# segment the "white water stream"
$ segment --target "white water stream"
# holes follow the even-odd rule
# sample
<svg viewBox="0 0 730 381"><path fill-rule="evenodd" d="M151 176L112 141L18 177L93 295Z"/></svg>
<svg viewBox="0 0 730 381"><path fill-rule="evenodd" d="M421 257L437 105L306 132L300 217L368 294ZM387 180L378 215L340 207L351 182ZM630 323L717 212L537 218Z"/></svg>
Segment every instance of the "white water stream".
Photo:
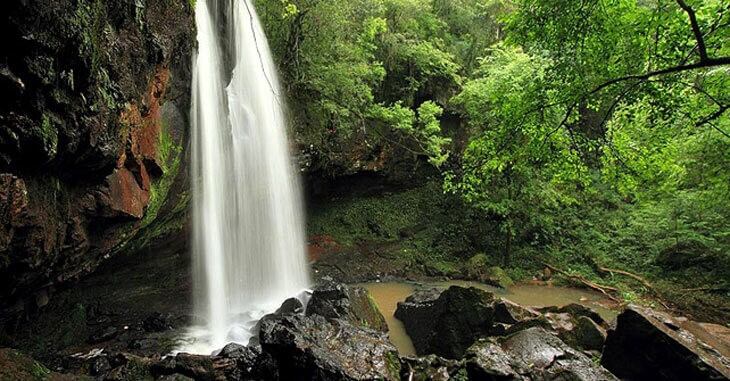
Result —
<svg viewBox="0 0 730 381"><path fill-rule="evenodd" d="M252 3L248 0L197 0L195 9L197 29L198 51L193 62L192 105L191 116L192 125L193 265L196 316L201 317L201 325L193 328L183 351L208 354L230 342L246 343L251 336L249 330L262 315L274 311L286 298L295 296L308 287L309 280L305 254L304 225L299 182L290 159L286 134L286 125L277 74L266 39Z"/></svg>

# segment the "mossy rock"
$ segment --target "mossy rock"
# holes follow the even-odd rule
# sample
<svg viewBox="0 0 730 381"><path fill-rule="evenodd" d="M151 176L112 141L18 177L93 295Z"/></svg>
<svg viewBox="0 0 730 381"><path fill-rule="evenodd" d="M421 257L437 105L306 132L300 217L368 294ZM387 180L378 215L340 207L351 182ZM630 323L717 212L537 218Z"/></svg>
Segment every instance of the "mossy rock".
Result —
<svg viewBox="0 0 730 381"><path fill-rule="evenodd" d="M503 288L507 288L515 284L510 276L501 268L497 266L494 266L487 269L486 277L482 281L491 285Z"/></svg>
<svg viewBox="0 0 730 381"><path fill-rule="evenodd" d="M488 274L489 266L489 257L484 253L478 253L473 256L467 260L466 264L463 270L465 276L472 279L480 279Z"/></svg>

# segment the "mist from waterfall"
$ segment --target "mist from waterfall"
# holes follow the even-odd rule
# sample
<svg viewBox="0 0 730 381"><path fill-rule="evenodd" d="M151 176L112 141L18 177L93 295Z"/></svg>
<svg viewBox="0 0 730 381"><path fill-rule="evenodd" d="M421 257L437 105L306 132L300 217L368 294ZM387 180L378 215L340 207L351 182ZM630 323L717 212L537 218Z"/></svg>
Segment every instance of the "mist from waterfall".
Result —
<svg viewBox="0 0 730 381"><path fill-rule="evenodd" d="M195 311L202 324L191 331L193 339L183 351L208 353L230 342L246 343L251 335L250 330L261 315L274 311L286 298L295 296L309 286L309 277L305 254L304 224L299 181L290 159L286 133L286 124L277 74L266 39L252 3L247 0L197 0L195 10L198 50L193 62L192 107L192 164L193 270Z"/></svg>

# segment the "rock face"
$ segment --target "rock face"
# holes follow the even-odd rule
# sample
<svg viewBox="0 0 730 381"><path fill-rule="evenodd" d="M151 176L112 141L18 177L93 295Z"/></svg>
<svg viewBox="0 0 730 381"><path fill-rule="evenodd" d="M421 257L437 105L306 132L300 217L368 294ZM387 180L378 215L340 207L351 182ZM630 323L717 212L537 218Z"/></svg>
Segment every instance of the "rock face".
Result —
<svg viewBox="0 0 730 381"><path fill-rule="evenodd" d="M0 107L0 316L5 317L44 305L56 285L73 280L95 268L106 256L136 247L154 236L179 228L184 218L185 189L182 149L187 135L191 54L195 31L190 2L185 0L155 2L127 0L109 2L85 0L34 0L10 2L4 6L0 26L5 44L0 55L0 90L5 100Z"/></svg>
<svg viewBox="0 0 730 381"><path fill-rule="evenodd" d="M477 337L488 334L491 330L494 316L494 296L488 292L475 288L466 288L454 286L440 293L436 290L430 290L420 291L398 304L395 316L403 322L409 335L413 339L414 347L419 355L434 354L447 358L456 359L461 358L468 347L472 345Z"/></svg>
<svg viewBox="0 0 730 381"><path fill-rule="evenodd" d="M712 340L723 340L720 336L710 334L700 325L689 326L685 320L672 317L666 314L631 304L617 319L616 328L609 331L601 361L602 365L621 378L636 380L648 379L661 380L718 380L730 378L730 358L723 343L708 343ZM693 333L696 328L700 330Z"/></svg>

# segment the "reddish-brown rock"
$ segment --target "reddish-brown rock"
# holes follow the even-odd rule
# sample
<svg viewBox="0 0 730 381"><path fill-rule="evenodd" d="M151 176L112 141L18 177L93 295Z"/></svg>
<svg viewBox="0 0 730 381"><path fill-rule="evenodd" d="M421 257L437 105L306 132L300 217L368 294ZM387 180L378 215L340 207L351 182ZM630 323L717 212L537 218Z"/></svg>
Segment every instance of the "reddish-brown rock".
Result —
<svg viewBox="0 0 730 381"><path fill-rule="evenodd" d="M115 170L107 179L108 190L102 199L108 209L107 216L113 217L122 216L132 217L138 219L143 217L145 208L148 204L149 200L149 192L141 188L133 173L125 168L121 168Z"/></svg>

